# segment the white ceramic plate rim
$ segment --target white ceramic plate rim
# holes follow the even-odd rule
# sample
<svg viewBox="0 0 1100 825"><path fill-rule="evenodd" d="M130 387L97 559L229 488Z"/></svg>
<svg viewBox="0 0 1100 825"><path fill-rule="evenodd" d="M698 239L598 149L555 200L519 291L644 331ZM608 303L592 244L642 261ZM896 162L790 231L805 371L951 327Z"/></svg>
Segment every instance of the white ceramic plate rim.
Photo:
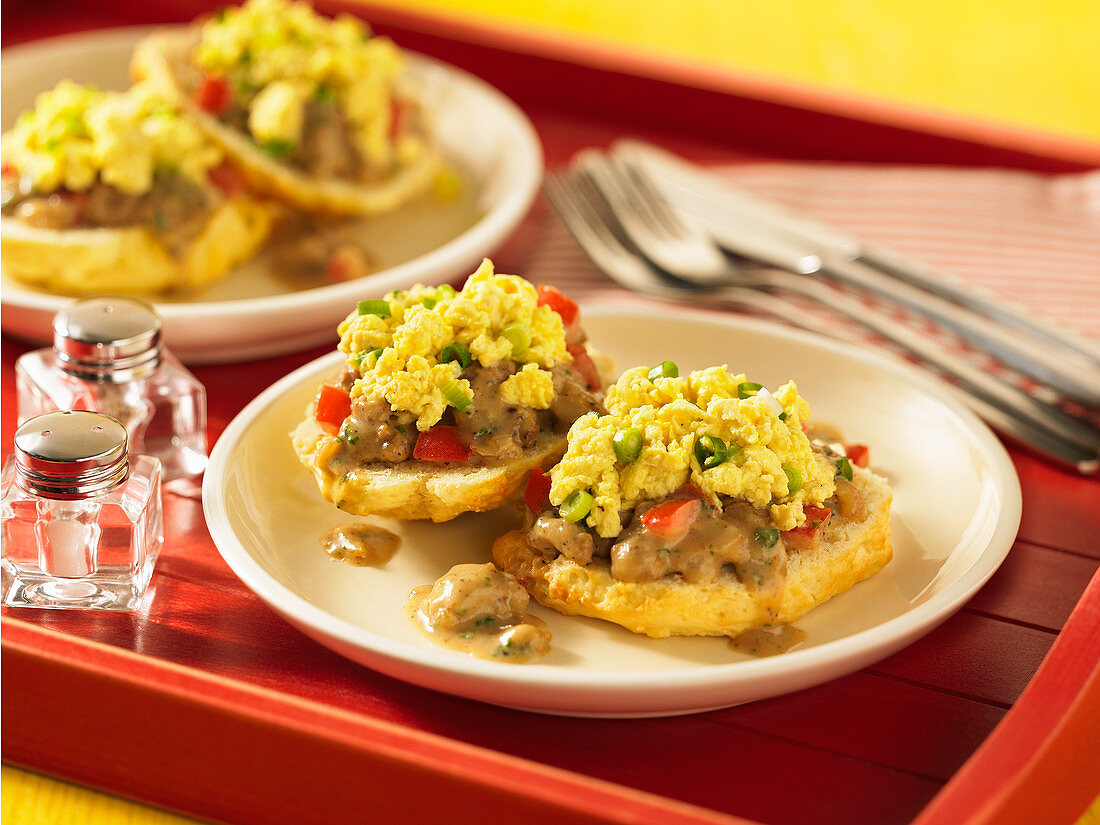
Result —
<svg viewBox="0 0 1100 825"><path fill-rule="evenodd" d="M283 294L222 301L175 303L155 303L158 311L167 320L219 316L300 311L335 302L354 304L368 283L370 291L384 292L396 285L404 285L430 278L434 272L453 260L475 261L500 241L520 220L533 202L541 182L543 163L541 143L533 126L519 107L498 90L474 75L428 56L405 50L412 61L445 72L473 88L508 116L507 128L515 132L519 139L513 144L517 173L507 192L478 222L458 236L425 254L371 275L367 281L360 280ZM165 27L133 26L62 35L5 48L2 52L5 72L18 71L17 61L48 60L52 52L91 45L132 44L145 34ZM73 298L25 290L13 285L5 289L4 302L16 307L55 312L71 303Z"/></svg>
<svg viewBox="0 0 1100 825"><path fill-rule="evenodd" d="M414 648L341 620L278 583L248 554L231 529L221 493L227 475L227 460L251 423L268 406L311 373L336 366L343 356L334 352L301 367L273 384L243 409L223 433L212 452L203 487L204 512L211 535L223 558L244 584L277 611L316 633L412 667L510 685L571 688L597 688L628 692L703 689L736 681L768 680L833 666L848 661L873 662L876 651L891 652L936 626L961 607L997 569L1013 544L1021 516L1021 496L1018 478L1007 452L986 425L962 406L955 396L938 393L945 409L961 425L988 464L994 485L1004 498L996 526L977 559L963 575L919 605L876 626L806 649L796 649L781 656L685 668L667 672L587 669L582 672L533 664L520 667L456 656L451 652ZM882 355L756 319L730 318L713 321L742 330L755 330L833 350L903 379L926 392L928 377L910 367L890 361ZM586 316L597 313L644 320L648 313L609 305L585 304ZM699 317L689 310L661 309L666 316L681 318ZM950 556L968 546L960 543L951 550Z"/></svg>

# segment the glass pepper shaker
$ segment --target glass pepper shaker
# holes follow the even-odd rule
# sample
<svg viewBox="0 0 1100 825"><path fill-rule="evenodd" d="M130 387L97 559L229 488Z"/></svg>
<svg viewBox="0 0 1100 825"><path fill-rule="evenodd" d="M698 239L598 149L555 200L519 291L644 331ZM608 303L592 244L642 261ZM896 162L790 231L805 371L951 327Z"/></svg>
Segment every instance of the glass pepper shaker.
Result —
<svg viewBox="0 0 1100 825"><path fill-rule="evenodd" d="M2 548L0 560L4 604L23 607L95 609L132 612L142 603L164 537L161 504L161 464L154 457L128 455L126 430L118 421L99 413L83 411L55 411L27 420L16 431L14 449L2 470Z"/></svg>
<svg viewBox="0 0 1100 825"><path fill-rule="evenodd" d="M161 344L161 319L151 305L125 296L80 300L54 317L54 347L26 353L16 361L19 422L52 410L95 410L115 418L127 428L130 452L154 456L161 461L166 482L197 477L206 467L206 389Z"/></svg>

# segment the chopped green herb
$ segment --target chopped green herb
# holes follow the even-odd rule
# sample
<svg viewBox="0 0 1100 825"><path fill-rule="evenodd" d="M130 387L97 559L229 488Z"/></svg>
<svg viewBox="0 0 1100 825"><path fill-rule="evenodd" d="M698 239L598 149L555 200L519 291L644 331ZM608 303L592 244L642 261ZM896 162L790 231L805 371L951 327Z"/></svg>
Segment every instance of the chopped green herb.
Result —
<svg viewBox="0 0 1100 825"><path fill-rule="evenodd" d="M335 103L337 99L336 93L332 86L323 83L318 86L314 97L319 101L325 103Z"/></svg>
<svg viewBox="0 0 1100 825"><path fill-rule="evenodd" d="M772 527L763 527L755 529L754 536L763 547L771 547L775 545L779 538L780 531L776 528Z"/></svg>
<svg viewBox="0 0 1100 825"><path fill-rule="evenodd" d="M491 624L496 624L497 620L496 618L490 615L486 615L479 618L475 621L475 626L479 627Z"/></svg>
<svg viewBox="0 0 1100 825"><path fill-rule="evenodd" d="M370 315L374 315L383 318L391 318L391 306L386 300L363 300L358 302L357 311L359 316Z"/></svg>
<svg viewBox="0 0 1100 825"><path fill-rule="evenodd" d="M849 481L853 481L853 471L849 458L841 456L837 462L836 469L836 475L844 478Z"/></svg>

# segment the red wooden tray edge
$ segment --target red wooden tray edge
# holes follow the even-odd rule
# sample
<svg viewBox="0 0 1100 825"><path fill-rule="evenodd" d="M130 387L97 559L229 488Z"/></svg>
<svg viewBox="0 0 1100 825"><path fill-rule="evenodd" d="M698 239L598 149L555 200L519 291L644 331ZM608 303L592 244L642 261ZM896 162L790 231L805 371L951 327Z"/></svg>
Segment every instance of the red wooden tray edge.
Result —
<svg viewBox="0 0 1100 825"><path fill-rule="evenodd" d="M1096 572L1028 687L982 745L921 813L912 825L1029 825L1036 822L1074 823L1100 794L1100 571Z"/></svg>
<svg viewBox="0 0 1100 825"><path fill-rule="evenodd" d="M1 620L0 650L6 684L3 696L4 760L190 814L248 822L261 802L268 822L336 821L347 814L346 795L335 788L353 774L367 777L388 774L387 799L413 821L437 811L440 794L450 794L481 822L492 821L494 812L534 823L620 823L658 820L677 825L753 825L749 821L435 735L43 628L9 615ZM271 789L269 759L246 770L235 769L231 787L223 781L225 766L207 751L201 758L192 743L217 739L218 750L254 750L263 739L268 757L275 752L296 786L281 787L276 805L262 802ZM155 765L155 775L188 777L181 788L141 778L124 765ZM227 786L215 805L196 805L191 789ZM437 793L429 794L409 778L430 776ZM121 741L129 752L125 759L109 759L111 747ZM286 796L290 795L309 811L289 805ZM406 783L411 793L399 800ZM67 739L73 747L56 747Z"/></svg>

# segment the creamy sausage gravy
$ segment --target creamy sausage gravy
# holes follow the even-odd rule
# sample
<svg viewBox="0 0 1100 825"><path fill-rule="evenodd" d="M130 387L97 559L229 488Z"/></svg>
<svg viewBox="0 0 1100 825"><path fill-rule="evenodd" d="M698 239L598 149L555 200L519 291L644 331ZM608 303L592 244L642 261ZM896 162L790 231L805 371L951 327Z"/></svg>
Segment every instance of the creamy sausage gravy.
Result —
<svg viewBox="0 0 1100 825"><path fill-rule="evenodd" d="M551 634L542 621L526 614L529 595L514 577L497 569L493 564L458 564L433 584L414 588L406 603L405 612L410 621L436 644L489 660L516 663L531 662L549 651Z"/></svg>
<svg viewBox="0 0 1100 825"><path fill-rule="evenodd" d="M327 532L321 539L322 548L332 557L356 566L372 566L384 564L391 560L400 544L400 537L390 531L378 526L363 522L358 522L338 526Z"/></svg>

